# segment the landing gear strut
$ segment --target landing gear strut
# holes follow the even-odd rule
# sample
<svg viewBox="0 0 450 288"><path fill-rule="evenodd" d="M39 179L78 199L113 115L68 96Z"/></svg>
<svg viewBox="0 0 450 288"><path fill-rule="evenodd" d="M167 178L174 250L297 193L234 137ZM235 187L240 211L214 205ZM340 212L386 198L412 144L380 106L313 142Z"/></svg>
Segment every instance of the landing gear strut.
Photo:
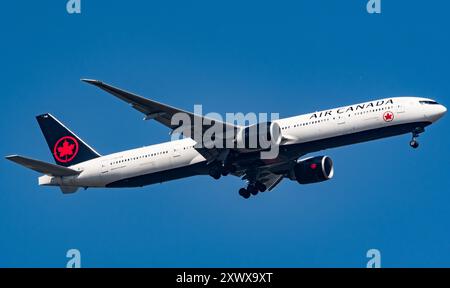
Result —
<svg viewBox="0 0 450 288"><path fill-rule="evenodd" d="M416 128L415 128L412 133L412 138L409 144L411 147L415 149L419 147L419 141L418 143L417 139L419 136L419 134L424 132L425 131L424 128L420 127Z"/></svg>

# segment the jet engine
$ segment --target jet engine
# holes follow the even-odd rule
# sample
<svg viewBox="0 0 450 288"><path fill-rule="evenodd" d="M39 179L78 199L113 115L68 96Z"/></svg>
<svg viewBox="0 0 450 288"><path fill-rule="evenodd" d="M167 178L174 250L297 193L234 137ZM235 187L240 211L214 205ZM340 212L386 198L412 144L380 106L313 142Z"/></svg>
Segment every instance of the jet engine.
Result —
<svg viewBox="0 0 450 288"><path fill-rule="evenodd" d="M291 180L295 180L301 184L308 184L322 182L330 179L334 176L334 171L333 162L331 158L327 156L319 156L315 157L309 158L303 160L299 160L297 164L293 168L291 172Z"/></svg>
<svg viewBox="0 0 450 288"><path fill-rule="evenodd" d="M243 148L253 150L262 150L270 148L271 145L279 145L281 142L281 129L278 123L274 122L263 122L261 123L255 124L244 128L237 133L236 138L236 146L239 148Z"/></svg>

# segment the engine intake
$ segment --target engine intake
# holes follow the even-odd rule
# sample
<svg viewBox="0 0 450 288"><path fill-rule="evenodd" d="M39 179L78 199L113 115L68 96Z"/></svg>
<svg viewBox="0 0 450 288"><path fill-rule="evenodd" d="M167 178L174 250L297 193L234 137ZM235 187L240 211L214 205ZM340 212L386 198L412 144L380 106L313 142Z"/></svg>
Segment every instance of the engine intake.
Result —
<svg viewBox="0 0 450 288"><path fill-rule="evenodd" d="M334 171L333 162L331 158L327 156L319 156L302 160L300 160L293 168L293 172L295 179L298 183L303 184L308 184L322 182L330 179L334 176Z"/></svg>
<svg viewBox="0 0 450 288"><path fill-rule="evenodd" d="M237 135L236 139L236 143L238 148L242 148L254 150L268 149L270 146L275 144L278 145L281 143L281 129L278 123L274 122L263 122L243 128Z"/></svg>

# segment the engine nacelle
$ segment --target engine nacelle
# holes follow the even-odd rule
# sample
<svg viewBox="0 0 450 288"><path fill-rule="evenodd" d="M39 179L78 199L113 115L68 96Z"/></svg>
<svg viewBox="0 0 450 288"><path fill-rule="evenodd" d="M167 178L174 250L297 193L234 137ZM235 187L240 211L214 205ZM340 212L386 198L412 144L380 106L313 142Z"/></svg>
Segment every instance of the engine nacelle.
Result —
<svg viewBox="0 0 450 288"><path fill-rule="evenodd" d="M243 128L242 130L237 133L236 140L236 146L239 148L243 148L251 150L261 150L270 148L270 145L279 145L281 142L281 128L278 123L274 122L263 122Z"/></svg>
<svg viewBox="0 0 450 288"><path fill-rule="evenodd" d="M293 167L292 175L295 179L290 178L296 181L301 184L308 184L322 182L330 179L334 176L334 171L333 162L331 158L327 156L320 156L301 160Z"/></svg>

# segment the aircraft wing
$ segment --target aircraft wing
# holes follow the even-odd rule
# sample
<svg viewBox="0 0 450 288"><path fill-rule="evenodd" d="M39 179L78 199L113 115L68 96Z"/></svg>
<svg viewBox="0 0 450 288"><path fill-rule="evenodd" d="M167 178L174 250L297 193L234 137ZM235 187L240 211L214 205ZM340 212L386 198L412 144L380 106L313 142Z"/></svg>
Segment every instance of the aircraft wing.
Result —
<svg viewBox="0 0 450 288"><path fill-rule="evenodd" d="M269 164L265 164L261 163L258 160L252 163L247 163L239 166L240 170L232 175L234 175L242 178L242 180L246 180L252 183L259 182L265 185L268 191L273 190L287 175L292 166L295 165L296 161L290 158L280 157L275 161Z"/></svg>
<svg viewBox="0 0 450 288"><path fill-rule="evenodd" d="M132 107L145 115L144 120L153 119L173 130L183 126L178 123L171 124L171 121L173 116L178 113L183 113L189 117L191 122L191 127L188 127L188 131L184 131L183 135L194 138L190 135L194 135L193 128L194 123L205 123L202 126L202 135L209 128L215 124L222 124L224 132L230 129L236 131L239 127L231 124L212 119L161 103L126 91L97 80L87 79L80 79L83 81L93 85L115 96L121 100L129 103Z"/></svg>
<svg viewBox="0 0 450 288"><path fill-rule="evenodd" d="M263 177L261 177L257 180L266 186L268 191L270 191L276 187L282 180L284 177L283 175L279 175L271 173L267 173L266 175L260 175Z"/></svg>
<svg viewBox="0 0 450 288"><path fill-rule="evenodd" d="M194 123L202 123L201 130L202 136L208 129L214 125L222 125L223 134L219 135L215 134L216 140L221 138L225 140L228 134L227 131L234 131L229 134L235 136L242 127L212 119L161 103L126 91L97 80L87 79L81 79L82 81L95 86L115 96L121 100L131 105L132 107L145 115L144 120L153 119L173 130L185 125L185 123L172 123L172 117L178 113L183 113L189 117L191 126L183 127L183 135L192 138L197 141L194 132L197 133L200 131L194 131ZM194 148L207 160L208 164L217 161L224 163L228 157L231 150L240 153L242 149L236 148L208 148L204 147L198 148ZM270 173L257 176L264 178L256 179L265 184L269 190L273 189L283 178L283 176L275 173ZM252 169L244 169L246 176L252 175L248 179L255 179ZM259 168L258 173L262 170ZM243 176L242 174L235 176ZM287 162L282 161L282 164Z"/></svg>
<svg viewBox="0 0 450 288"><path fill-rule="evenodd" d="M31 169L40 173L52 176L70 176L77 175L81 173L81 171L78 171L62 166L41 161L21 156L17 155L6 156L6 159L16 163L25 167Z"/></svg>
<svg viewBox="0 0 450 288"><path fill-rule="evenodd" d="M240 176L242 176L242 180L247 180L252 183L259 182L265 185L268 191L272 190L282 181L285 176L284 174L280 174L274 173L268 169L248 169ZM254 174L255 171L259 171L257 175ZM240 175L236 175L234 176L238 176Z"/></svg>

